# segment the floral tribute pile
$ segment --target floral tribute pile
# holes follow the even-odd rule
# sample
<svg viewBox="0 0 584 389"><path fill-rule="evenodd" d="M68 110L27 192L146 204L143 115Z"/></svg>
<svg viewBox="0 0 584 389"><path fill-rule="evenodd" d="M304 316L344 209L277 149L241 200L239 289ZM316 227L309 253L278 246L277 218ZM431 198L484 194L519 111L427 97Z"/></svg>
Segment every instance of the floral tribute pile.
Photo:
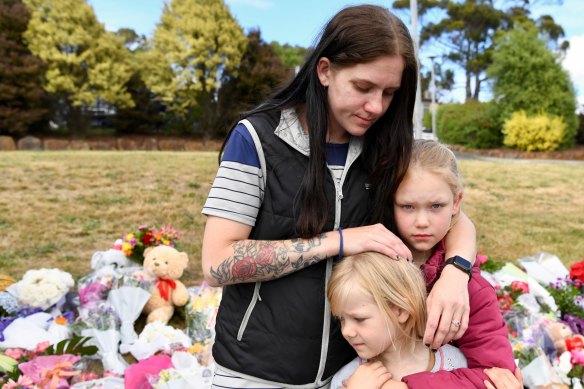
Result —
<svg viewBox="0 0 584 389"><path fill-rule="evenodd" d="M141 328L136 322L151 291L156 287L153 275L141 266L145 248L162 244L175 246L180 235L170 227L142 226L115 242L112 249L94 254L91 262L93 271L77 280L63 270L42 268L27 271L20 280L0 284L0 389L31 388L53 389L126 388L181 388L210 389L214 363L211 352L214 337L215 319L221 297L221 289L211 287L204 283L189 288L189 301L181 313L185 320L173 326L154 321ZM481 257L481 267L484 277L495 287L501 311L509 329L509 337L527 388L561 388L582 389L584 369L584 260L571 266L569 272L557 257L543 252L534 256L519 259L520 268L510 263L500 264ZM0 280L10 280L9 276L0 276Z"/></svg>
<svg viewBox="0 0 584 389"><path fill-rule="evenodd" d="M517 365L521 368L525 388L583 389L584 379L584 259L572 265L569 271L556 256L544 252L518 260L522 269L510 263L502 264L489 261L485 258L481 264L482 274L495 288L499 303L499 308L509 328L509 336L515 356Z"/></svg>
<svg viewBox="0 0 584 389"><path fill-rule="evenodd" d="M145 248L160 245L176 246L179 234L171 227L142 226L114 242L113 248L94 254L91 264L93 271L75 281L70 274L58 269L36 269L27 271L21 280L1 283L0 288L0 389L29 388L57 389L122 388L210 388L214 363L211 354L214 332L215 317L221 297L221 289L202 284L188 288L189 300L183 312L185 320L174 326L155 321L142 327L136 322L155 285L155 276L141 266ZM123 262L128 258L134 261Z"/></svg>

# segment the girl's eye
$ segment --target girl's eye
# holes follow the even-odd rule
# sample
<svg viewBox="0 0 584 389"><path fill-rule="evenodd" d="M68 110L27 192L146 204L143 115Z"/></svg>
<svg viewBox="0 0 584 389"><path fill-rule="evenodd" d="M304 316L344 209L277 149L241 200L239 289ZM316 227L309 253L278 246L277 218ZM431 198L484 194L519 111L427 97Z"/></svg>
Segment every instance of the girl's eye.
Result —
<svg viewBox="0 0 584 389"><path fill-rule="evenodd" d="M385 97L391 97L393 96L395 92L393 91L384 91L383 94Z"/></svg>
<svg viewBox="0 0 584 389"><path fill-rule="evenodd" d="M413 206L408 204L409 205L403 205L402 208L408 210L413 209Z"/></svg>

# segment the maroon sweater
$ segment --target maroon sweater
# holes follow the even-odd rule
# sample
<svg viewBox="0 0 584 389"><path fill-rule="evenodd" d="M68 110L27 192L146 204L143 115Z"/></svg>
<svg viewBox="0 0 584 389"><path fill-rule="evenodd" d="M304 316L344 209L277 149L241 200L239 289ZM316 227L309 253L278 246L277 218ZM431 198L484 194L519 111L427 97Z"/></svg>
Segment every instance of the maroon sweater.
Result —
<svg viewBox="0 0 584 389"><path fill-rule="evenodd" d="M468 285L470 309L468 328L463 337L451 343L460 348L467 359L468 367L450 371L440 371L435 373L423 372L406 376L401 379L412 389L424 388L433 389L456 388L485 388L484 383L488 378L483 372L484 368L495 367L506 368L513 372L516 367L512 350L508 337L508 329L499 310L495 291L491 284L482 277L477 262L475 262L472 278ZM443 240L435 247L433 255L421 267L426 279L429 292L439 277L444 266L445 250Z"/></svg>

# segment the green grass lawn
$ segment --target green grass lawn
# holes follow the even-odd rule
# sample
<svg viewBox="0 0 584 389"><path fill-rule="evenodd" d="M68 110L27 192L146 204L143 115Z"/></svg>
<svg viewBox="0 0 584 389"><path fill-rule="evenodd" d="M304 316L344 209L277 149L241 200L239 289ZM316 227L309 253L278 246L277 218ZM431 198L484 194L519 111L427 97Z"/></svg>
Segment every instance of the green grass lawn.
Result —
<svg viewBox="0 0 584 389"><path fill-rule="evenodd" d="M201 244L205 219L200 213L217 168L216 152L121 152L67 151L63 152L1 152L0 158L0 272L19 279L29 269L44 267L58 267L78 277L89 273L92 253L110 248L115 240L143 224L173 225L181 234L178 247L190 255L190 267L182 278L188 285L202 281L200 261ZM465 182L464 210L476 224L478 232L479 251L498 261L514 260L543 251L555 254L568 266L584 257L584 164L557 163L545 162L460 160Z"/></svg>

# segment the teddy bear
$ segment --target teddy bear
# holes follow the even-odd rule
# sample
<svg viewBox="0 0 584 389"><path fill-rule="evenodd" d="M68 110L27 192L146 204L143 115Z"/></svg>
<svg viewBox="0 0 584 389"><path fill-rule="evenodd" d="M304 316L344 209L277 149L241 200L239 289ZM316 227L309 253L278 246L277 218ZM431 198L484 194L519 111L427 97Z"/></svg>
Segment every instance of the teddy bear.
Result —
<svg viewBox="0 0 584 389"><path fill-rule="evenodd" d="M94 253L91 259L91 268L95 270L99 274L110 273L119 269L138 266L138 264L129 259L124 253L123 251L115 249L109 249L105 251L98 251Z"/></svg>
<svg viewBox="0 0 584 389"><path fill-rule="evenodd" d="M574 334L571 328L567 325L563 323L559 322L552 322L547 327L547 331L557 350L557 355L561 355L564 351L582 350L584 341L584 336L578 334Z"/></svg>
<svg viewBox="0 0 584 389"><path fill-rule="evenodd" d="M142 311L147 314L147 324L157 320L167 324L173 315L175 306L184 306L188 302L189 294L184 284L179 280L188 264L188 254L181 252L172 247L164 245L161 245L147 248L144 252L144 258L143 267L153 273L157 278L155 287L150 298Z"/></svg>

